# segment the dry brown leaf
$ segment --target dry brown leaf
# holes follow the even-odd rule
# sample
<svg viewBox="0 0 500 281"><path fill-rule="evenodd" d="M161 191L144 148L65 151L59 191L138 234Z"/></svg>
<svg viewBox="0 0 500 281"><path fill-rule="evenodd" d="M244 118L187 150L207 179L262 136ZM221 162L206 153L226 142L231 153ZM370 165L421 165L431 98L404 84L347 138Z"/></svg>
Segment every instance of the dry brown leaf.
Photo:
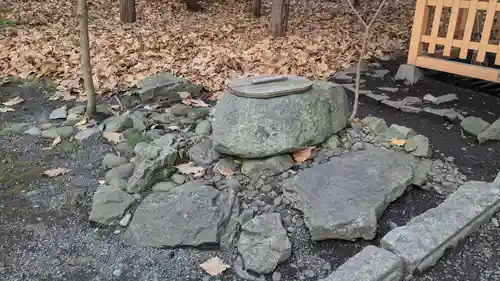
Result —
<svg viewBox="0 0 500 281"><path fill-rule="evenodd" d="M298 163L302 163L308 159L310 158L312 151L315 147L313 145L312 147L308 147L300 149L294 152L293 153L293 157L294 161Z"/></svg>
<svg viewBox="0 0 500 281"><path fill-rule="evenodd" d="M83 118L78 122L73 126L75 127L79 127L83 126L87 124L89 120L88 117L85 117ZM85 127L86 129L86 126Z"/></svg>
<svg viewBox="0 0 500 281"><path fill-rule="evenodd" d="M403 146L405 145L407 141L404 139L392 139L391 142L392 145L399 146Z"/></svg>
<svg viewBox="0 0 500 281"><path fill-rule="evenodd" d="M58 168L54 169L45 170L43 174L49 176L49 177L53 177L65 174L70 172L73 169L61 168Z"/></svg>
<svg viewBox="0 0 500 281"><path fill-rule="evenodd" d="M23 102L24 100L24 99L18 96L16 97L15 97L7 101L2 103L4 105L9 107Z"/></svg>
<svg viewBox="0 0 500 281"><path fill-rule="evenodd" d="M231 267L218 257L214 257L210 259L201 264L200 267L204 269L209 275L214 276L221 274L221 273L230 268Z"/></svg>
<svg viewBox="0 0 500 281"><path fill-rule="evenodd" d="M208 98L209 100L214 101L218 100L223 96L226 94L228 94L228 92L224 91L217 91L219 92L215 92L211 94L210 95Z"/></svg>
<svg viewBox="0 0 500 281"><path fill-rule="evenodd" d="M15 111L13 108L7 107L0 107L0 113L12 112Z"/></svg>
<svg viewBox="0 0 500 281"><path fill-rule="evenodd" d="M114 144L117 144L123 141L123 136L121 133L113 132L103 132L102 136L110 142Z"/></svg>
<svg viewBox="0 0 500 281"><path fill-rule="evenodd" d="M227 178L231 178L233 174L233 170L230 168L225 168L221 171L219 172Z"/></svg>
<svg viewBox="0 0 500 281"><path fill-rule="evenodd" d="M176 167L179 171L180 173L185 174L191 174L198 175L202 173L205 169L206 168L200 167L195 165L194 162L188 162L190 163L186 163L178 165Z"/></svg>
<svg viewBox="0 0 500 281"><path fill-rule="evenodd" d="M204 101L195 99L185 99L181 101L183 102L181 103L195 107L210 107L210 105L205 103Z"/></svg>

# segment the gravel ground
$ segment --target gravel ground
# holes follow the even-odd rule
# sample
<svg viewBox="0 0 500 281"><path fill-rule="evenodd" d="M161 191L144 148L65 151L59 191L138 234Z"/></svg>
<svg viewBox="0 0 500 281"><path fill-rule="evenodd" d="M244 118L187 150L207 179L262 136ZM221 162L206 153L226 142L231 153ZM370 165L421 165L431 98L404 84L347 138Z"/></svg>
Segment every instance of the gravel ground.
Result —
<svg viewBox="0 0 500 281"><path fill-rule="evenodd" d="M87 219L92 195L98 185L98 179L104 175L101 165L102 157L113 148L97 139L88 140L81 144L63 142L51 150L40 150L49 145L49 141L29 136L8 135L0 137L0 156L3 162L0 167L0 272L3 280L183 280L218 280L214 277L209 278L198 265L216 254L230 264L236 258L235 253L215 250L179 249L154 249L131 246L122 242L120 228L102 228L90 223ZM428 209L437 206L444 198L431 191L412 189L388 207L380 222L377 240L366 242L327 241L318 243L310 243L308 232L298 226L291 235L293 250L292 258L276 270L282 274L282 280L315 280L326 277L329 273L368 244L376 244L380 238L389 231L391 222L400 225ZM471 137L462 138L459 124L446 123L442 118L419 114L402 113L362 98L359 117L370 115L384 118L388 122L408 126L429 137L437 158L453 156L461 171L471 179L480 180L492 180L500 167L500 143L491 142L478 146ZM433 268L427 272L414 276L415 280L429 281L466 280L500 280L500 272L497 268L500 233L499 229L488 223L449 253ZM407 93L396 93L402 97L406 95L421 96L427 93L436 95L455 92L460 98L458 102L452 103L454 107L493 122L500 106L500 99L469 90L459 88L427 78ZM48 101L37 89L11 87L0 87L3 100L20 94L26 101L22 110L0 115L0 122L5 125L11 122L43 122L50 112L60 104ZM69 174L53 178L42 177L43 170L61 167L73 169ZM242 280L233 267L220 276L220 280ZM392 85L390 80L369 81L373 87ZM389 67L393 72L395 67L389 63ZM270 275L265 279L272 280Z"/></svg>

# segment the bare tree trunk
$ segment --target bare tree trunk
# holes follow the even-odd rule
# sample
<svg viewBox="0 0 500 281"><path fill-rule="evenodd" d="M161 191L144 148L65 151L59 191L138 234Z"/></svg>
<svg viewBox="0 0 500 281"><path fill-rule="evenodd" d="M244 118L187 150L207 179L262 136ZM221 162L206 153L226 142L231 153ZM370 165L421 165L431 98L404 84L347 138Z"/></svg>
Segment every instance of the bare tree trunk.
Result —
<svg viewBox="0 0 500 281"><path fill-rule="evenodd" d="M84 88L87 98L87 105L86 114L89 118L93 116L96 112L96 97L94 85L92 78L92 73L90 61L89 31L88 30L88 9L87 0L78 0L79 30L80 28L80 52L81 64L82 72L84 80Z"/></svg>
<svg viewBox="0 0 500 281"><path fill-rule="evenodd" d="M274 37L282 37L286 35L287 24L289 11L289 0L273 0L272 8L271 23L271 35Z"/></svg>
<svg viewBox="0 0 500 281"><path fill-rule="evenodd" d="M131 23L136 21L136 9L135 0L120 0L120 20L125 23Z"/></svg>
<svg viewBox="0 0 500 281"><path fill-rule="evenodd" d="M253 16L257 18L260 17L261 13L261 0L253 0L252 3L252 12Z"/></svg>
<svg viewBox="0 0 500 281"><path fill-rule="evenodd" d="M369 38L371 28L373 24L381 12L381 11L387 0L382 0L377 10L373 16L370 22L368 23L364 20L355 8L351 0L346 0L355 14L364 27L364 32L363 36L362 47L356 69L355 94L355 98L352 112L349 118L350 121L355 118L358 110L359 104L359 91L360 85L361 67L365 53ZM359 0L354 0L354 4L359 4Z"/></svg>

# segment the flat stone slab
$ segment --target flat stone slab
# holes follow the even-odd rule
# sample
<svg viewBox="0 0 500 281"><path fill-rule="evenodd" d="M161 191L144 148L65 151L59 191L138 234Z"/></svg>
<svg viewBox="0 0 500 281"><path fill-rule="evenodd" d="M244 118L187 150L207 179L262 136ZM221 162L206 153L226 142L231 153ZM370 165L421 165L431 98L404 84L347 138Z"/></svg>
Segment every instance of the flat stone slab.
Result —
<svg viewBox="0 0 500 281"><path fill-rule="evenodd" d="M303 212L306 224L310 231L313 240L339 239L354 240L358 238L373 239L377 228L377 220L389 204L403 194L406 188L412 181L416 164L416 157L404 153L391 151L367 145L366 150L361 152L348 153L333 160L301 172L295 177L284 182L284 191L295 207Z"/></svg>
<svg viewBox="0 0 500 281"><path fill-rule="evenodd" d="M416 270L420 272L433 265L443 256L446 249L456 246L458 242L467 236L500 209L500 186L496 183L491 183L475 181L471 181L464 184L437 207L429 210L411 220L407 225L395 228L382 238L381 247L390 251L404 259L406 274L410 274Z"/></svg>
<svg viewBox="0 0 500 281"><path fill-rule="evenodd" d="M238 216L238 207L234 191L230 189L220 191L210 186L190 182L166 192L153 193L147 196L138 207L125 234L125 239L131 243L141 245L159 247L198 246L208 244L229 244L236 229L234 218Z"/></svg>
<svg viewBox="0 0 500 281"><path fill-rule="evenodd" d="M361 251L336 270L322 281L400 281L403 277L403 260L399 257L386 250L373 246L367 246Z"/></svg>

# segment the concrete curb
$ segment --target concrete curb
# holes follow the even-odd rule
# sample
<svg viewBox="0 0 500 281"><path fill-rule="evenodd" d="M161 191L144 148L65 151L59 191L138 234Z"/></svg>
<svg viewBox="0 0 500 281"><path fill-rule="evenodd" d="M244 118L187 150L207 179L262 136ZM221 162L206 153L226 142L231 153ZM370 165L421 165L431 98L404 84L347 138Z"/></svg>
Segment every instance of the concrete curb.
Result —
<svg viewBox="0 0 500 281"><path fill-rule="evenodd" d="M404 264L402 259L388 251L374 246L367 246L361 251L342 265L339 268L322 281L399 281L403 279Z"/></svg>
<svg viewBox="0 0 500 281"><path fill-rule="evenodd" d="M486 182L470 181L463 185L436 208L430 209L410 221L407 225L393 229L381 239L381 247L403 258L405 265L405 275L411 274L416 270L421 272L436 263L444 254L445 250L455 246L500 209L500 187L494 182L490 183Z"/></svg>

